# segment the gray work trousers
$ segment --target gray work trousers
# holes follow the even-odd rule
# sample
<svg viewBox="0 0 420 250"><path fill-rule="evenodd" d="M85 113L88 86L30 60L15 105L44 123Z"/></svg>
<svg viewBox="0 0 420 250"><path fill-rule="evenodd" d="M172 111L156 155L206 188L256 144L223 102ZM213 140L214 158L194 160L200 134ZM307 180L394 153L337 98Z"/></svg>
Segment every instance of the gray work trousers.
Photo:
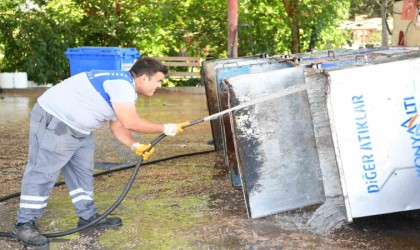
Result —
<svg viewBox="0 0 420 250"><path fill-rule="evenodd" d="M96 213L96 209L93 198L93 178L94 156L94 139L92 134L88 135L76 131L45 111L37 103L30 114L30 123L29 142L28 161L22 182L21 194L17 220L18 224L36 220L41 217L47 205L48 199L61 170L61 172L74 205L76 209L77 216L87 219Z"/></svg>

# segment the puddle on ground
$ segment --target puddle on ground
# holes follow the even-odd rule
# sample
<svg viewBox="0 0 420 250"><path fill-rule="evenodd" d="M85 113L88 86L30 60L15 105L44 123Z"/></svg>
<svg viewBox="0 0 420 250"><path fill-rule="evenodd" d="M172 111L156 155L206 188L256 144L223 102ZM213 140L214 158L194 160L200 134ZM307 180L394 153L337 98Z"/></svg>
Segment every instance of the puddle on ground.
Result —
<svg viewBox="0 0 420 250"><path fill-rule="evenodd" d="M250 221L247 216L242 190L232 186L227 170L223 165L222 152L213 153L176 159L142 167L137 175L136 180L126 198L112 214L123 218L123 225L120 229L102 230L90 230L51 240L50 249L309 249L420 249L420 212L416 211L357 219L343 228L326 235L313 234L306 227L306 223L318 206L280 213L276 215ZM28 115L37 96L0 95L4 97L0 101L0 145L2 153L0 157L0 191L1 197L19 190L21 178L26 161L26 148L18 145L27 145ZM178 122L198 119L208 115L204 93L199 94L167 92L163 91L150 98L140 98L137 107L143 117L160 122ZM154 160L175 155L210 150L214 148L207 142L212 140L210 123L203 123L186 129L182 135L166 138L156 146L156 151L150 160ZM77 219L65 186L61 186L54 189L45 214L38 223L44 233L64 231L75 227ZM135 164L138 159L132 152L114 140L106 125L95 133L97 145L95 155L95 161L104 163L95 172L114 167L116 163ZM95 178L95 199L99 212L103 212L116 201L123 190L133 170L130 169ZM8 231L13 224L19 200L13 199L7 202L0 203L0 231ZM0 249L23 249L22 245L8 238L0 238ZM136 135L137 140L145 143L154 139L157 135Z"/></svg>
<svg viewBox="0 0 420 250"><path fill-rule="evenodd" d="M0 117L1 117L0 121L0 125L4 125L7 121L12 120L21 119L25 118L26 119L29 113L32 109L37 99L38 95L34 94L22 94L24 95L16 94L4 94L0 93Z"/></svg>

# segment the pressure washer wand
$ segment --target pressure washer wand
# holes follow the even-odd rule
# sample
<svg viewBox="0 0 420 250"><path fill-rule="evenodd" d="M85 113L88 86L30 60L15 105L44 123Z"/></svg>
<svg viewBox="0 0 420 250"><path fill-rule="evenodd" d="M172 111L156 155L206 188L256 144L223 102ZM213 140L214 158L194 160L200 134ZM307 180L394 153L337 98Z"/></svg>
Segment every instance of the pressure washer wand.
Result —
<svg viewBox="0 0 420 250"><path fill-rule="evenodd" d="M253 105L271 100L277 98L286 96L307 89L308 85L306 84L297 84L299 85L294 85L286 88L277 92L272 94L268 94L264 96L254 99L250 101L225 110L211 115L194 121L191 121L189 125L185 126L184 128L192 126L205 121L210 121L220 117L228 113Z"/></svg>

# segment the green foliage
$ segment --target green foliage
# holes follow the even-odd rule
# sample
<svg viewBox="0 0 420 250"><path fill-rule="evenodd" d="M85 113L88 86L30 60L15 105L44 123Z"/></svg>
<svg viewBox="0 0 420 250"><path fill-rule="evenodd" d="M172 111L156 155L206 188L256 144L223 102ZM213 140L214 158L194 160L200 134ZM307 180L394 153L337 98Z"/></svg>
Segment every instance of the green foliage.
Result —
<svg viewBox="0 0 420 250"><path fill-rule="evenodd" d="M5 71L27 71L30 79L40 83L56 83L68 76L69 67L64 52L70 47L91 46L134 47L141 51L144 56L171 56L184 55L217 58L226 57L227 44L227 0L209 0L204 2L191 0L159 0L32 0L37 6L25 6L25 0L1 0L0 5L0 50L4 57L0 62L0 70ZM240 0L239 5L239 56L261 53L276 54L337 47L345 43L346 35L337 28L339 21L348 17L350 0L333 0L329 1L313 0ZM173 81L174 85L197 84ZM296 43L299 51L294 51ZM359 0L351 1L360 4Z"/></svg>
<svg viewBox="0 0 420 250"><path fill-rule="evenodd" d="M348 16L349 1L336 0L336 1L306 0L304 3L302 10L301 25L302 29L301 46L306 51L318 50L323 49L328 49L341 46L347 43L345 34L343 30L337 29L337 25L340 21L345 20Z"/></svg>
<svg viewBox="0 0 420 250"><path fill-rule="evenodd" d="M274 1L275 4L268 5L266 1L248 0L244 0L240 6L239 22L243 24L249 24L252 28L253 50L246 50L249 45L249 39L250 35L248 31L244 33L245 28L239 28L239 49L238 54L241 55L264 53L272 54L285 53L288 49L289 44L287 43L285 38L288 34L285 28L286 24L284 18L281 16L280 5L279 1Z"/></svg>
<svg viewBox="0 0 420 250"><path fill-rule="evenodd" d="M377 4L377 0L351 0L350 10L351 18L354 19L355 14L361 15L365 15L368 17L381 17L380 6L381 5Z"/></svg>
<svg viewBox="0 0 420 250"><path fill-rule="evenodd" d="M286 53L297 53L302 50L325 49L325 48L338 47L345 42L345 34L336 28L341 20L344 20L348 15L349 0L343 0L324 1L318 0L281 0L269 1L243 0L241 7L240 22L247 23L252 25L254 46L252 53L267 53L271 54ZM293 52L292 45L292 41L294 35L299 49ZM240 36L240 42L246 40L245 36ZM292 29L296 28L297 33L293 34ZM242 55L246 53L241 52Z"/></svg>
<svg viewBox="0 0 420 250"><path fill-rule="evenodd" d="M63 52L67 46L66 41L61 35L63 31L63 27L59 25L52 20L43 12L32 9L28 10L20 7L19 1L4 1L1 10L5 14L0 17L0 24L2 28L0 35L0 40L2 41L4 58L3 58L0 70L12 72L17 71L27 72L30 78L39 83L45 83L56 82L64 77L68 69L67 61L64 56ZM9 14L10 9L13 9L13 14Z"/></svg>
<svg viewBox="0 0 420 250"><path fill-rule="evenodd" d="M225 53L226 25L227 14L225 1L217 0L211 0L204 2L188 0L183 1L173 0L164 0L142 5L138 10L134 10L136 16L140 17L138 27L140 27L135 40L135 47L140 48L144 54L151 56L164 55L174 56L181 55L186 55L206 57L210 54L214 57L218 57Z"/></svg>

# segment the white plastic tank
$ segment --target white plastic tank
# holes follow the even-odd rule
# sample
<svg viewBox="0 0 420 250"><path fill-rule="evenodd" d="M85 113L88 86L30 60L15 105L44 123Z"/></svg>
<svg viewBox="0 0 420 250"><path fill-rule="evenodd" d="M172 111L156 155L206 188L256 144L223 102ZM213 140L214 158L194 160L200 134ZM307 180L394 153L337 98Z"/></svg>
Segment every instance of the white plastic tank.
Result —
<svg viewBox="0 0 420 250"><path fill-rule="evenodd" d="M7 89L14 88L14 73L0 73L0 87L3 89Z"/></svg>
<svg viewBox="0 0 420 250"><path fill-rule="evenodd" d="M25 72L18 72L14 73L14 87L17 88L28 88L28 82L27 73Z"/></svg>
<svg viewBox="0 0 420 250"><path fill-rule="evenodd" d="M37 85L34 81L28 80L28 88L32 88L37 87Z"/></svg>

